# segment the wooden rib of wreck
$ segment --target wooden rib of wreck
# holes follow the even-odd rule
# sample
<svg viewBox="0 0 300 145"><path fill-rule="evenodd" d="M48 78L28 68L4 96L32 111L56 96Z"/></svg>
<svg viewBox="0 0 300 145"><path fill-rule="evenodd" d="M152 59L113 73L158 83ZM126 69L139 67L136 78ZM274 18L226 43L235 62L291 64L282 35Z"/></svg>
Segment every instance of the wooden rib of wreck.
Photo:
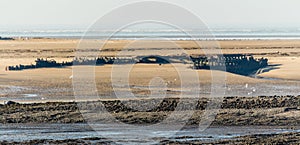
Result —
<svg viewBox="0 0 300 145"><path fill-rule="evenodd" d="M193 69L216 69L222 70L233 73L244 75L249 75L254 72L260 69L268 66L268 60L263 58L259 59L254 59L253 55L233 54L227 54L225 55L217 55L207 56L203 55L193 56L158 56L152 55L148 56L126 57L100 57L92 59L82 58L77 58L70 62L65 62L59 63L54 60L40 59L38 58L35 65L24 65L10 66L6 69L11 71L18 70L40 68L44 68L63 67L75 65L92 65L119 64L123 64L146 63L162 64L173 63L193 63Z"/></svg>
<svg viewBox="0 0 300 145"><path fill-rule="evenodd" d="M0 35L0 40L14 40L14 38L8 37L1 37Z"/></svg>
<svg viewBox="0 0 300 145"><path fill-rule="evenodd" d="M254 59L253 55L235 54L225 54L227 55L222 55L206 56L202 55L196 56L191 56L191 58L194 63L193 69L208 69L225 70L225 71L237 74L244 75L249 75L254 73L258 71L259 69L264 68L268 66L268 59L264 58L258 59Z"/></svg>
<svg viewBox="0 0 300 145"><path fill-rule="evenodd" d="M38 58L35 60L36 64L35 65L31 64L32 65L22 65L22 64L14 66L10 66L6 67L6 70L13 71L17 71L27 69L44 68L62 67L68 66L72 66L73 63L71 62L66 62L58 63L54 60L52 59L50 60Z"/></svg>

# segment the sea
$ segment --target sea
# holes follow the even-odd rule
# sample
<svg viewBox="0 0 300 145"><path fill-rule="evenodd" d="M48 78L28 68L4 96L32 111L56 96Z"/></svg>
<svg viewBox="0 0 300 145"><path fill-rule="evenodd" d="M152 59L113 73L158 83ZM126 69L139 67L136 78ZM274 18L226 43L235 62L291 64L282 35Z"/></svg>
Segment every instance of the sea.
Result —
<svg viewBox="0 0 300 145"><path fill-rule="evenodd" d="M300 28L216 28L212 29L204 30L192 29L188 30L168 29L136 29L112 30L109 29L105 30L100 30L90 31L83 29L60 29L26 30L0 30L0 37L16 37L14 38L23 37L34 37L57 38L72 38L77 39L81 38L102 39L111 39L120 40L124 39L128 40L145 39L157 39L180 40L238 40L279 40L300 39Z"/></svg>

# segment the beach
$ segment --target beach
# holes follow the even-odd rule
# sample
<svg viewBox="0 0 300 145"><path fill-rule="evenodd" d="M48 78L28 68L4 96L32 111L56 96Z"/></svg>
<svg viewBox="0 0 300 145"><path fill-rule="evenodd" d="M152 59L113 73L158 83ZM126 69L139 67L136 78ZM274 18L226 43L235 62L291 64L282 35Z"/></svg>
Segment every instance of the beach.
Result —
<svg viewBox="0 0 300 145"><path fill-rule="evenodd" d="M299 143L299 136L300 112L299 105L300 70L298 66L300 62L300 40L224 40L215 42L205 41L199 41L198 44L217 43L221 46L217 50L224 54L249 54L257 58L267 57L270 67L261 73L251 76L246 76L214 70L193 70L199 77L199 81L191 82L190 86L200 85L200 98L188 94L183 97L179 94L192 91L187 88L182 88L181 78L173 64L135 64L130 71L129 80L130 91L137 97L124 99L116 98L114 93L115 89L112 85L112 72L114 65L93 66L95 73L95 87L99 96L95 96L79 98L74 95L73 72L73 67L31 69L19 71L5 71L6 66L23 64L30 65L38 58L54 59L59 62L72 60L77 54L76 49L80 43L80 39L31 38L29 39L0 40L0 104L10 101L18 102L17 104L7 105L0 105L1 116L0 121L1 125L12 124L17 124L25 126L29 124L81 124L87 124L86 118L82 115L82 111L86 113L90 111L90 106L104 104L107 110L120 121L127 124L151 124L159 122L175 110L174 102L182 97L185 103L189 104L193 102L197 104L195 109L186 109L180 111L195 111L186 126L192 128L198 124L210 98L212 79L217 77L213 72L226 78L221 83L225 93L219 96L220 108L211 125L216 128L257 126L255 127L267 129L260 134L253 132L249 134L238 134L225 138L204 141L199 137L187 137L191 134L178 136L177 139L159 138L163 136L152 137L152 140L158 141L162 144L188 144L193 143L197 144L206 143L218 144L285 143ZM172 42L153 40L143 40L138 42L131 40L111 40L96 54L100 56L113 56L118 55L124 47L134 49L131 51L143 54L144 48L147 53L153 49L160 52L175 52L179 48L191 55L203 54L205 51L209 52L209 48L201 48L193 41L176 40ZM43 138L37 138L30 140L0 140L0 144L18 143L39 144L48 143L52 144L69 143L103 143L110 144L109 140L90 135L71 138L63 138L59 140ZM148 111L139 111L124 107L121 102L128 101L132 104L142 104L151 100L162 101L159 97L150 94L158 90L166 91L165 104ZM153 88L149 91L149 84L155 77L159 77L165 81L165 88ZM286 132L277 132L271 129L286 129ZM102 115L91 119L105 119ZM102 40L89 40L95 42ZM117 88L122 92L122 88ZM109 120L104 121L109 124ZM91 120L96 122L100 120Z"/></svg>
<svg viewBox="0 0 300 145"><path fill-rule="evenodd" d="M5 71L6 66L23 64L28 65L35 63L36 58L44 58L53 59L59 62L72 60L76 54L74 53L80 40L68 39L30 39L28 40L19 39L15 40L1 41L0 46L1 55L0 74L2 92L0 94L2 101L4 101L6 96L9 99L18 99L15 101L28 101L32 100L42 102L61 100L74 100L72 81L72 67L58 68L49 68L33 69L21 71ZM230 41L219 41L222 53L227 54L252 54L257 58L266 57L269 61L269 65L274 65L271 70L257 75L257 78L239 75L225 72L218 73L226 77L227 92L227 96L248 96L271 95L298 95L297 89L299 85L298 81L300 77L298 72L299 70L297 66L300 60L298 56L300 45L300 41L294 40L271 40L239 41L234 40ZM156 64L135 64L130 73L130 83L133 91L142 95L146 95L148 91L147 87L151 79L156 76L162 77L168 85L170 92L176 92L180 86L180 77L172 64L166 64L162 67ZM98 92L102 96L110 96L112 92L111 72L114 65L95 66L96 75L95 76ZM105 47L105 51L99 51L101 56L114 56L126 45L133 42L128 40L118 40L114 41L109 41ZM199 80L203 89L203 93L209 92L212 75L209 70L197 70ZM141 46L133 45L139 48L143 48L148 49L152 47L159 47L160 49L173 48L175 45L162 41L144 41L137 43ZM195 42L191 41L174 41L180 46L189 54L195 54L204 53L200 49L196 47ZM144 53L140 49L138 52ZM156 71L156 73L151 73L151 71Z"/></svg>

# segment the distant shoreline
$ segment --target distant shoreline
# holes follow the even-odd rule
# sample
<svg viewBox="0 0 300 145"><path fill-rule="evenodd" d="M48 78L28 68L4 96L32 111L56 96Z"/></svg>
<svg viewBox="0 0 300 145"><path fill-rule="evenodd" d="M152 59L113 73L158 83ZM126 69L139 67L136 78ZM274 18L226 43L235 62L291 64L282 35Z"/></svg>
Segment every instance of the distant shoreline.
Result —
<svg viewBox="0 0 300 145"><path fill-rule="evenodd" d="M2 37L5 38L9 38L7 39L1 39L0 37L0 40L27 39L69 39L76 39L74 40L81 39L89 39L94 40L92 39L99 40L117 40L115 41L122 40L130 40L128 41L137 40L162 40L167 41L165 40L172 41L282 41L287 40L285 41L294 40L300 40L300 37L294 38L287 37L285 38L237 38L210 38L206 39L196 38L188 39L190 38L163 38L165 37L159 38L146 38L142 37L138 38L107 38L109 39L98 37L93 37L75 36L23 36L17 37L19 36L15 36L11 37Z"/></svg>
<svg viewBox="0 0 300 145"><path fill-rule="evenodd" d="M0 30L1 35L4 37L12 37L16 38L23 37L33 38L35 37L65 39L79 39L83 37L87 39L98 39L102 40L105 39L110 38L114 40L125 40L150 39L161 40L159 39L178 40L235 40L296 40L300 39L300 29L217 29L197 30L199 29L191 30L157 29L145 29L137 30L125 29L120 31L110 30L100 30L92 31L79 29L69 30Z"/></svg>
<svg viewBox="0 0 300 145"><path fill-rule="evenodd" d="M1 37L0 35L0 41L3 40L35 40L33 39L40 40L48 40L46 39L52 40L50 39L57 40L79 40L83 39L92 40L98 40L102 41L102 40L121 41L134 41L138 40L145 41L221 41L219 42L224 41L300 41L300 37L298 38L273 38L269 39L259 38L232 38L226 39L218 38L202 39L198 39L176 38L163 38L159 39L143 38L109 38L107 39L95 37L91 37L73 36L67 36L69 37L61 36L23 36L17 37L19 36L5 37Z"/></svg>

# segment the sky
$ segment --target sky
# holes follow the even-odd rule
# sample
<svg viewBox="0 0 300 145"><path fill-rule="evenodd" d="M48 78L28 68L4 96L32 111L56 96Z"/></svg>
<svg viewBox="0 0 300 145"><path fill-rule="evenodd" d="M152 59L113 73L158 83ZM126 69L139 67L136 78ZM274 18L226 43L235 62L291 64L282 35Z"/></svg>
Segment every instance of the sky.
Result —
<svg viewBox="0 0 300 145"><path fill-rule="evenodd" d="M53 28L86 28L92 24L102 16L117 8L134 2L138 2L138 0L0 0L0 29L25 29L29 28L33 29L46 28L48 29ZM182 7L190 11L199 17L209 27L246 27L244 28L251 27L273 28L282 27L293 27L300 28L300 0L160 0L160 1L172 3Z"/></svg>

